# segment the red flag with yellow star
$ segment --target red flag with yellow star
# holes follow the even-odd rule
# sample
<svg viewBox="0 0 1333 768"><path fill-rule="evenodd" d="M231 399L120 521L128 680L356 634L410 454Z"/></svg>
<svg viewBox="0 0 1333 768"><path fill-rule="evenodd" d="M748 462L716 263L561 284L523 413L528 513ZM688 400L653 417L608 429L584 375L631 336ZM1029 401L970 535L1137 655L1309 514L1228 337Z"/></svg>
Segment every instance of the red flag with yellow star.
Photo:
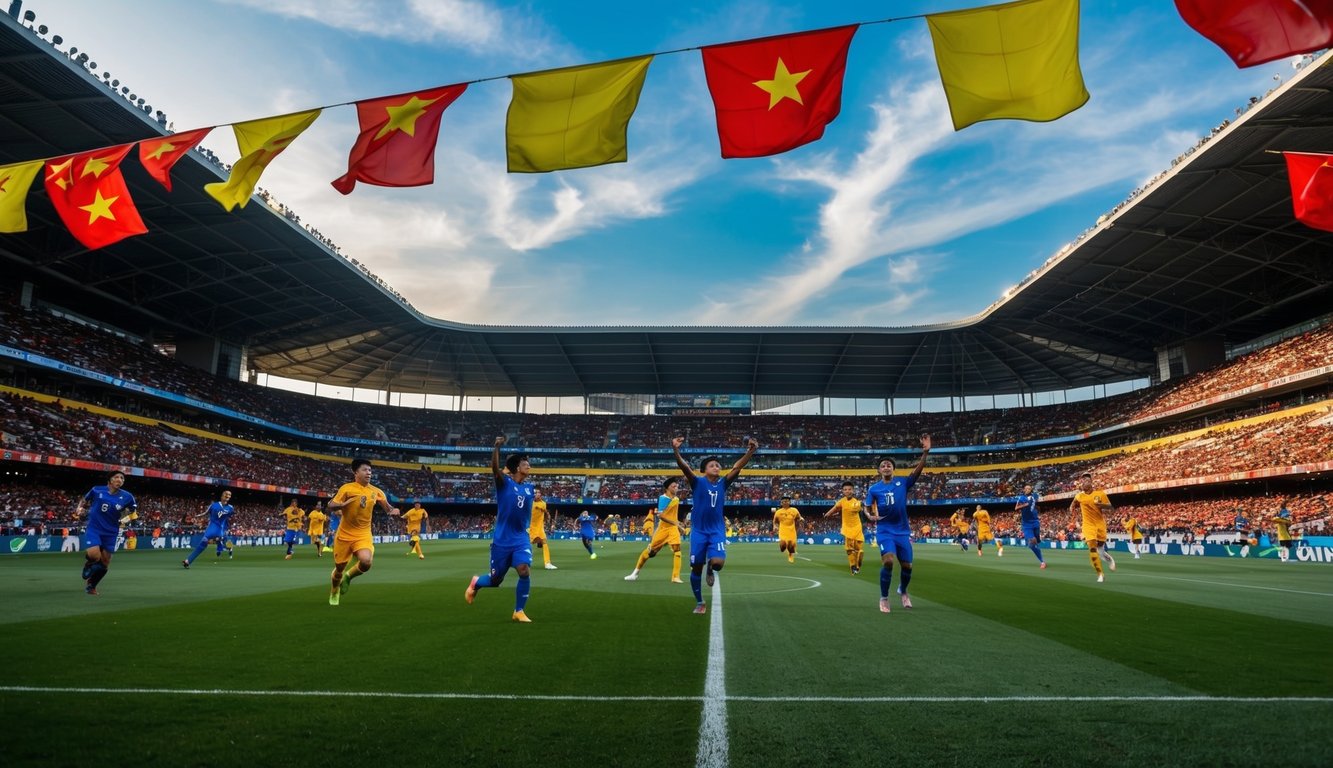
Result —
<svg viewBox="0 0 1333 768"><path fill-rule="evenodd" d="M170 191L171 187L170 172L175 163L200 142L213 129L211 127L175 134L160 138L144 140L139 143L139 160L150 175Z"/></svg>
<svg viewBox="0 0 1333 768"><path fill-rule="evenodd" d="M410 94L405 94L357 102L360 133L350 153L347 173L330 183L342 194L351 193L357 181L394 188L433 184L434 156L442 114L466 89L467 84L457 84Z"/></svg>
<svg viewBox="0 0 1333 768"><path fill-rule="evenodd" d="M53 205L70 232L89 250L97 249L131 236L146 233L146 228L131 198L119 166L134 144L127 144L49 160L46 167L45 185Z"/></svg>
<svg viewBox="0 0 1333 768"><path fill-rule="evenodd" d="M715 106L722 158L759 157L782 153L822 138L825 127L839 115L847 53L858 25L706 47L702 49L705 74Z"/></svg>

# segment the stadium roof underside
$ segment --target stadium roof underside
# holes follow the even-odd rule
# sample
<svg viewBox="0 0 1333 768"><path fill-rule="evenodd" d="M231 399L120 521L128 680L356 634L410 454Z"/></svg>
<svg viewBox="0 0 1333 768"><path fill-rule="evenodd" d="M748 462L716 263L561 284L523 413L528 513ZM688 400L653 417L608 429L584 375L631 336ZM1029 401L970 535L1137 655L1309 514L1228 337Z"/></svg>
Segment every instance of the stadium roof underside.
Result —
<svg viewBox="0 0 1333 768"><path fill-rule="evenodd" d="M1333 67L1311 65L1191 156L1009 297L976 317L939 325L907 328L681 327L494 327L452 323L423 316L262 201L227 214L201 188L224 177L221 170L194 153L176 165L170 194L130 161L125 166L130 189L150 232L100 250L86 251L63 228L45 196L35 191L28 201L30 232L0 236L7 275L35 282L39 296L154 339L208 336L247 346L251 368L272 374L336 385L446 394L551 396L602 393L739 393L878 398L980 395L1069 388L1149 376L1155 367L1155 348L1203 336L1241 342L1323 313L1333 306L1333 235L1294 222L1283 158L1265 150L1333 151ZM66 57L3 15L0 28L0 165L162 135L160 126ZM232 141L225 127L204 142L214 147Z"/></svg>

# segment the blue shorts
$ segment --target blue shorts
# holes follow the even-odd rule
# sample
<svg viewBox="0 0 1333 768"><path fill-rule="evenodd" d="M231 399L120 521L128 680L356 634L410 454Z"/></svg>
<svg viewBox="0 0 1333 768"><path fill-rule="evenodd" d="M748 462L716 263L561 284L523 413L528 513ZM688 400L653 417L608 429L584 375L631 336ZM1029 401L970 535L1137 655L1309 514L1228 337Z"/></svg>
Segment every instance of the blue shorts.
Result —
<svg viewBox="0 0 1333 768"><path fill-rule="evenodd" d="M299 531L291 530L285 530L282 544L294 544L298 543Z"/></svg>
<svg viewBox="0 0 1333 768"><path fill-rule="evenodd" d="M1023 538L1029 540L1040 539L1040 529L1039 525L1025 523L1021 525Z"/></svg>
<svg viewBox="0 0 1333 768"><path fill-rule="evenodd" d="M913 552L910 534L895 534L881 533L877 535L881 554L892 554L902 563L912 564Z"/></svg>
<svg viewBox="0 0 1333 768"><path fill-rule="evenodd" d="M520 565L531 565L533 561L531 543L519 546L507 546L492 544L490 548L490 566L492 576L502 576L512 567Z"/></svg>
<svg viewBox="0 0 1333 768"><path fill-rule="evenodd" d="M695 530L691 537L690 564L703 563L712 559L726 559L726 539L724 535L709 535Z"/></svg>
<svg viewBox="0 0 1333 768"><path fill-rule="evenodd" d="M203 535L205 541L216 538L225 538L225 527L209 525Z"/></svg>
<svg viewBox="0 0 1333 768"><path fill-rule="evenodd" d="M94 547L99 547L108 552L115 552L119 532L107 533L99 531L87 530L83 536L83 546L85 550Z"/></svg>
<svg viewBox="0 0 1333 768"><path fill-rule="evenodd" d="M580 536L582 540L589 541L595 540L595 533L591 531L581 531Z"/></svg>

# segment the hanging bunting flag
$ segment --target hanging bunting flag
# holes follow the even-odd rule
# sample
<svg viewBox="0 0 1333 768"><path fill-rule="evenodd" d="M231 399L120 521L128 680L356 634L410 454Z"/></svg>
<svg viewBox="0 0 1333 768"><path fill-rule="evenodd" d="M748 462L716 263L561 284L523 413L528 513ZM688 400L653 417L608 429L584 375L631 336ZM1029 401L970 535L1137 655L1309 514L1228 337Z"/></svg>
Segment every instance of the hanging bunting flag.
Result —
<svg viewBox="0 0 1333 768"><path fill-rule="evenodd" d="M759 157L779 154L822 138L825 129L840 113L842 87L848 50L858 26L851 26L705 47L701 49L706 78L715 107L721 154L725 158Z"/></svg>
<svg viewBox="0 0 1333 768"><path fill-rule="evenodd" d="M1333 155L1289 152L1284 152L1290 180L1294 212L1296 219L1313 228L1333 232Z"/></svg>
<svg viewBox="0 0 1333 768"><path fill-rule="evenodd" d="M244 208L265 169L284 149L319 117L321 109L233 124L241 157L232 168L228 181L205 184L205 191L229 211L238 206Z"/></svg>
<svg viewBox="0 0 1333 768"><path fill-rule="evenodd" d="M33 181L42 168L44 161L36 160L29 162L0 166L0 232L7 233L23 232L27 230L26 206L26 197Z"/></svg>
<svg viewBox="0 0 1333 768"><path fill-rule="evenodd" d="M174 165L191 149L206 137L212 129L211 127L175 134L160 138L144 140L139 143L139 158L142 165L151 177L163 185L169 192L171 188L170 172Z"/></svg>
<svg viewBox="0 0 1333 768"><path fill-rule="evenodd" d="M134 204L119 166L133 145L127 144L54 159L48 162L45 186L55 209L71 233L89 250L97 249L131 236L146 233L146 229Z"/></svg>
<svg viewBox="0 0 1333 768"><path fill-rule="evenodd" d="M926 16L955 131L984 120L1017 119L1042 122L1055 120L1082 106L1089 98L1081 73L1078 56L1079 0L1022 0L1005 4Z"/></svg>
<svg viewBox="0 0 1333 768"><path fill-rule="evenodd" d="M352 191L357 181L388 187L406 187L433 184L434 172L434 155L442 114L467 88L467 84L458 84L416 93L356 102L360 133L350 153L347 174L331 182L334 188L344 195Z"/></svg>
<svg viewBox="0 0 1333 768"><path fill-rule="evenodd" d="M1333 46L1333 0L1176 0L1177 10L1187 24L1222 49L1242 69L1294 55L1319 50Z"/></svg>
<svg viewBox="0 0 1333 768"><path fill-rule="evenodd" d="M627 60L582 66L512 77L513 95L507 114L506 129L508 171L512 173L534 173L594 166L627 161L627 127L635 110L652 55Z"/></svg>

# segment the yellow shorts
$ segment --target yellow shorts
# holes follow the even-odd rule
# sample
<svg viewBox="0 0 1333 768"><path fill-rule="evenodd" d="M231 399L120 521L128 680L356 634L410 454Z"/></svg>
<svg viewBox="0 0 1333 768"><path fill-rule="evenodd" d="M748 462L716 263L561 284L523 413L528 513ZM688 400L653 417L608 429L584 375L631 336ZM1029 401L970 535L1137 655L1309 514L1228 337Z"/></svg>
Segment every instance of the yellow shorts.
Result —
<svg viewBox="0 0 1333 768"><path fill-rule="evenodd" d="M679 528L671 525L665 525L660 527L654 535L649 546L652 549L659 549L664 546L669 545L677 547L681 546L681 537Z"/></svg>
<svg viewBox="0 0 1333 768"><path fill-rule="evenodd" d="M864 540L863 535L849 535L844 532L845 547L848 549L862 549L864 545Z"/></svg>
<svg viewBox="0 0 1333 768"><path fill-rule="evenodd" d="M314 530L308 531L308 535L313 539L324 536L324 532L321 528L320 530Z"/></svg>
<svg viewBox="0 0 1333 768"><path fill-rule="evenodd" d="M990 531L978 531L977 538L977 543L982 543L990 541L994 541L994 534Z"/></svg>
<svg viewBox="0 0 1333 768"><path fill-rule="evenodd" d="M797 539L794 533L789 534L783 533L779 533L779 543L795 544L797 543Z"/></svg>
<svg viewBox="0 0 1333 768"><path fill-rule="evenodd" d="M348 562L358 550L368 549L373 555L374 549L372 533L359 534L356 538L344 538L340 531L333 544L333 556L335 564Z"/></svg>
<svg viewBox="0 0 1333 768"><path fill-rule="evenodd" d="M529 533L530 539L532 544L539 547L545 546L546 542L546 538L543 532L535 532L530 530Z"/></svg>
<svg viewBox="0 0 1333 768"><path fill-rule="evenodd" d="M1106 525L1084 525L1082 528L1082 534L1085 542L1091 545L1093 541L1104 543L1108 540Z"/></svg>

